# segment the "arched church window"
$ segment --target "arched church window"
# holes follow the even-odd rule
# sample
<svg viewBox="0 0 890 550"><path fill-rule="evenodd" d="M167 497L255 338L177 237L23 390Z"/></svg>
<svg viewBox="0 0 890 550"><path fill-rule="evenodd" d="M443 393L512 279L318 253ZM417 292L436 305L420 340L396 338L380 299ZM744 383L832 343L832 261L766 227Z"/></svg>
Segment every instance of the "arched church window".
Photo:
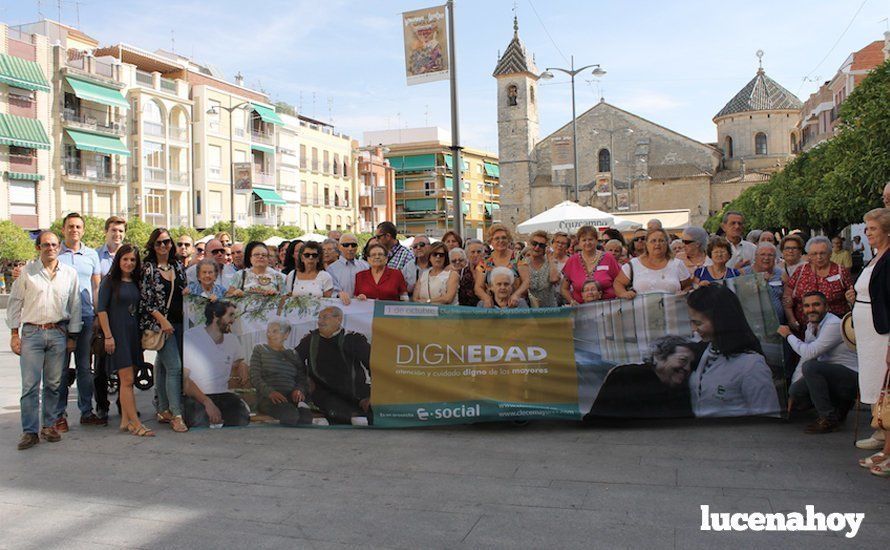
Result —
<svg viewBox="0 0 890 550"><path fill-rule="evenodd" d="M530 86L529 91L529 100L531 104L535 104L535 91L534 86Z"/></svg>
<svg viewBox="0 0 890 550"><path fill-rule="evenodd" d="M791 149L792 153L796 153L798 149L798 141L796 135L793 133L790 134L791 145Z"/></svg>
<svg viewBox="0 0 890 550"><path fill-rule="evenodd" d="M604 148L599 151L598 156L598 172L611 172L611 155L609 149Z"/></svg>
<svg viewBox="0 0 890 550"><path fill-rule="evenodd" d="M507 89L507 94L508 106L517 106L518 91L518 87L514 84L510 84Z"/></svg>
<svg viewBox="0 0 890 550"><path fill-rule="evenodd" d="M726 136L725 141L725 145L724 152L727 158L733 158L733 141L730 136Z"/></svg>
<svg viewBox="0 0 890 550"><path fill-rule="evenodd" d="M765 133L760 132L755 135L755 155L768 155L767 142L767 137Z"/></svg>

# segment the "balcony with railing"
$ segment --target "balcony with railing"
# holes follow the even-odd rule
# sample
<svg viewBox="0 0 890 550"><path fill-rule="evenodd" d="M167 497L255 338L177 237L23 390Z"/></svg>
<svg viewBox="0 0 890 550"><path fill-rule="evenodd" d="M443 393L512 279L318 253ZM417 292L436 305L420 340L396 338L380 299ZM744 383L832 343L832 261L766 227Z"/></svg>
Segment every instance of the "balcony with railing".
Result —
<svg viewBox="0 0 890 550"><path fill-rule="evenodd" d="M252 225L277 226L277 216L273 214L267 213L261 215L253 214L250 219Z"/></svg>
<svg viewBox="0 0 890 550"><path fill-rule="evenodd" d="M163 138L165 134L163 124L151 121L143 120L142 123L143 134L150 136Z"/></svg>
<svg viewBox="0 0 890 550"><path fill-rule="evenodd" d="M166 171L162 168L152 167L144 167L142 173L143 171L143 182L147 183L164 184Z"/></svg>
<svg viewBox="0 0 890 550"><path fill-rule="evenodd" d="M251 131L251 140L256 143L270 145L275 146L275 139L274 132L265 132L253 129Z"/></svg>
<svg viewBox="0 0 890 550"><path fill-rule="evenodd" d="M80 159L75 157L65 157L63 160L64 177L72 181L118 185L126 183L125 175L113 171L106 168L100 158L92 158L88 157Z"/></svg>
<svg viewBox="0 0 890 550"><path fill-rule="evenodd" d="M126 120L124 117L111 115L106 111L84 107L77 108L79 109L66 108L62 109L62 118L66 126L83 129L90 131L109 134L121 137L126 134Z"/></svg>
<svg viewBox="0 0 890 550"><path fill-rule="evenodd" d="M269 187L274 187L276 182L275 181L275 174L273 173L262 172L255 168L254 170L253 179L254 184Z"/></svg>
<svg viewBox="0 0 890 550"><path fill-rule="evenodd" d="M190 176L188 172L184 171L174 171L169 172L169 182L172 186L176 186L189 187L190 183Z"/></svg>
<svg viewBox="0 0 890 550"><path fill-rule="evenodd" d="M143 85L147 87L152 87L153 83L152 74L148 72L140 70L136 70L136 80L137 84Z"/></svg>
<svg viewBox="0 0 890 550"><path fill-rule="evenodd" d="M161 90L169 92L175 94L177 93L177 86L175 81L170 79L164 78L162 77L160 80L160 86Z"/></svg>

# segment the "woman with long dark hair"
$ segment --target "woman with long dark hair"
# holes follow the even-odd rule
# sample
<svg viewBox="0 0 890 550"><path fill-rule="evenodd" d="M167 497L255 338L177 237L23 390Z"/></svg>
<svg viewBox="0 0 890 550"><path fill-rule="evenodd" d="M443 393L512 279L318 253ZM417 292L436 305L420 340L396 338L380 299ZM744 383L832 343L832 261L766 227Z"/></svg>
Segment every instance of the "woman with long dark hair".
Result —
<svg viewBox="0 0 890 550"><path fill-rule="evenodd" d="M696 416L737 416L775 414L779 412L778 394L772 379L772 373L764 358L761 345L747 322L740 302L732 291L721 285L713 285L698 288L688 295L687 302L692 328L708 345L689 381L693 411Z"/></svg>
<svg viewBox="0 0 890 550"><path fill-rule="evenodd" d="M296 269L297 260L297 256L303 243L302 240L297 239L289 243L283 260L281 272L283 276L287 277L292 272Z"/></svg>
<svg viewBox="0 0 890 550"><path fill-rule="evenodd" d="M325 269L322 259L322 246L312 240L302 245L297 254L296 269L290 273L285 281L285 294L293 296L302 296L331 297L333 292L333 280L331 276Z"/></svg>
<svg viewBox="0 0 890 550"><path fill-rule="evenodd" d="M129 244L123 244L116 253L110 271L102 281L99 288L97 307L98 319L105 338L105 351L110 359L105 364L109 371L116 372L119 378L120 418L120 430L127 430L133 435L141 437L154 436L154 432L142 424L137 414L133 387L136 368L143 363L139 325L140 282L141 264L137 249Z"/></svg>
<svg viewBox="0 0 890 550"><path fill-rule="evenodd" d="M165 228L156 228L151 234L147 243L145 256L141 271L140 330L161 331L165 336L164 344L158 352L154 367L155 385L157 400L157 420L162 423L169 423L174 431L185 433L188 429L182 417L182 352L183 322L183 292L187 287L185 273L181 263L176 260L171 236Z"/></svg>

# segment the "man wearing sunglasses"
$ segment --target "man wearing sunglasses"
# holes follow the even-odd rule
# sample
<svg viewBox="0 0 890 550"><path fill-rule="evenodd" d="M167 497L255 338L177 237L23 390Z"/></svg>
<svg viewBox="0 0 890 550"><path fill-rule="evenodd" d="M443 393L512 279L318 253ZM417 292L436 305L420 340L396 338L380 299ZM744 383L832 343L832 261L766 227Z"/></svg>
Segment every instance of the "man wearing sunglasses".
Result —
<svg viewBox="0 0 890 550"><path fill-rule="evenodd" d="M325 269L333 278L334 294L340 297L344 305L349 305L351 298L354 294L355 278L356 273L369 269L369 264L361 259L357 259L358 243L356 236L350 232L341 235L339 242L340 258Z"/></svg>
<svg viewBox="0 0 890 550"><path fill-rule="evenodd" d="M226 263L226 249L220 240L215 238L208 241L205 245L205 256L213 259L218 265L220 269L216 282L225 288L229 287L231 280L235 273L235 269L231 263ZM189 267L186 271L186 276L189 283L198 281L197 274L197 264Z"/></svg>
<svg viewBox="0 0 890 550"><path fill-rule="evenodd" d="M413 293L414 286L419 279L422 272L431 267L429 255L430 241L426 235L421 234L415 236L411 246L412 252L414 256L414 261L408 262L402 270L405 279L408 286L408 293Z"/></svg>
<svg viewBox="0 0 890 550"><path fill-rule="evenodd" d="M185 268L191 265L191 260L193 256L194 249L193 248L193 241L190 235L181 235L176 241L176 249L175 253L178 260L182 263Z"/></svg>
<svg viewBox="0 0 890 550"><path fill-rule="evenodd" d="M631 245L631 257L639 257L646 253L646 240L647 230L641 228L634 232Z"/></svg>

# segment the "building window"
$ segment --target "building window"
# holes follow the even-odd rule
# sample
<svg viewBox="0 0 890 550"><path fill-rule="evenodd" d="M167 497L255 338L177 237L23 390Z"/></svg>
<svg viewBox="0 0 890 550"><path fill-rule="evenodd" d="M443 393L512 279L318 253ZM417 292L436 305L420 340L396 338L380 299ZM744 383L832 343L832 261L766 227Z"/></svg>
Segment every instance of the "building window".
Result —
<svg viewBox="0 0 890 550"><path fill-rule="evenodd" d="M331 172L330 162L329 157L329 152L327 151L323 151L323 172L327 174Z"/></svg>
<svg viewBox="0 0 890 550"><path fill-rule="evenodd" d="M311 151L311 171L317 172L319 168L318 163L319 165L318 158L318 149L313 147Z"/></svg>
<svg viewBox="0 0 890 550"><path fill-rule="evenodd" d="M531 104L535 104L535 89L533 85L529 87L529 100Z"/></svg>
<svg viewBox="0 0 890 550"><path fill-rule="evenodd" d="M507 88L507 106L517 106L518 91L518 87L514 84L510 84Z"/></svg>
<svg viewBox="0 0 890 550"><path fill-rule="evenodd" d="M604 148L599 151L598 156L598 172L611 172L611 158L610 151Z"/></svg>
<svg viewBox="0 0 890 550"><path fill-rule="evenodd" d="M196 189L195 194L195 201L196 213L197 215L201 215L202 206L201 203L201 191Z"/></svg>
<svg viewBox="0 0 890 550"><path fill-rule="evenodd" d="M768 155L767 142L767 135L761 132L756 134L755 139L755 155Z"/></svg>
<svg viewBox="0 0 890 550"><path fill-rule="evenodd" d="M222 150L221 146L211 145L208 148L207 163L210 178L221 178Z"/></svg>
<svg viewBox="0 0 890 550"><path fill-rule="evenodd" d="M300 169L306 169L308 160L307 157L307 151L305 145L300 145Z"/></svg>
<svg viewBox="0 0 890 550"><path fill-rule="evenodd" d="M436 185L434 181L424 181L424 192L425 196L431 196L435 194L436 190Z"/></svg>
<svg viewBox="0 0 890 550"><path fill-rule="evenodd" d="M335 176L340 174L340 165L339 154L335 153L334 152L333 159L333 172Z"/></svg>
<svg viewBox="0 0 890 550"><path fill-rule="evenodd" d="M724 152L727 158L733 158L733 141L730 136L726 136L725 143Z"/></svg>
<svg viewBox="0 0 890 550"><path fill-rule="evenodd" d="M798 149L798 142L796 137L794 133L792 133L791 135L790 133L791 149L792 153L796 153Z"/></svg>
<svg viewBox="0 0 890 550"><path fill-rule="evenodd" d="M349 197L349 189L344 189L344 205L342 206L348 207L350 206Z"/></svg>
<svg viewBox="0 0 890 550"><path fill-rule="evenodd" d="M326 186L324 189L324 205L329 207L330 203L330 188Z"/></svg>

